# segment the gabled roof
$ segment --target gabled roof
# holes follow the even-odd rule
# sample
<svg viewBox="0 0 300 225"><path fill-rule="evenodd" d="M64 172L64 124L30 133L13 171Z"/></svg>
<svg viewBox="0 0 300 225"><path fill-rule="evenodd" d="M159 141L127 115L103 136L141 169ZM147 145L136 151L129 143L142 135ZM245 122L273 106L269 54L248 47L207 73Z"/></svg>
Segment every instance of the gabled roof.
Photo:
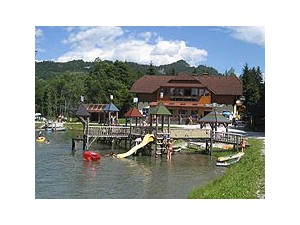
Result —
<svg viewBox="0 0 300 225"><path fill-rule="evenodd" d="M203 75L205 76L196 76L197 79L215 94L220 95L242 95L243 89L243 85L241 81L237 77L233 76L209 76Z"/></svg>
<svg viewBox="0 0 300 225"><path fill-rule="evenodd" d="M176 76L172 76L172 78L167 82L170 83L179 83L177 82L186 83L200 83L199 80L195 79L195 77L194 77L190 74L186 72L183 72Z"/></svg>
<svg viewBox="0 0 300 225"><path fill-rule="evenodd" d="M105 104L83 104L83 105L86 109L88 112L103 112L103 107L104 109Z"/></svg>
<svg viewBox="0 0 300 225"><path fill-rule="evenodd" d="M170 116L172 115L170 111L165 107L163 103L160 102L158 105L153 108L151 107L149 111L150 114L153 115L163 115Z"/></svg>
<svg viewBox="0 0 300 225"><path fill-rule="evenodd" d="M213 111L211 112L199 120L200 123L228 123L229 125L230 121L230 120L225 117L220 113L216 111Z"/></svg>
<svg viewBox="0 0 300 225"><path fill-rule="evenodd" d="M135 93L152 93L154 92L161 87L161 85L166 83L166 82L172 78L172 76L155 76L145 75L137 80L133 85L130 90L130 92Z"/></svg>
<svg viewBox="0 0 300 225"><path fill-rule="evenodd" d="M103 111L108 112L119 112L119 109L111 102L105 106L103 110Z"/></svg>
<svg viewBox="0 0 300 225"><path fill-rule="evenodd" d="M161 87L189 87L194 88L206 87L210 90L217 95L242 95L243 90L243 86L241 81L237 77L233 76L218 76L196 75L191 75L187 73L183 73L176 76L151 76L147 75L142 77L135 82L131 88L129 92L136 93L146 93L150 94L156 91Z"/></svg>
<svg viewBox="0 0 300 225"><path fill-rule="evenodd" d="M75 114L76 116L81 117L89 117L90 115L90 113L88 112L83 104L80 104Z"/></svg>
<svg viewBox="0 0 300 225"><path fill-rule="evenodd" d="M136 107L131 108L128 112L127 111L124 115L124 117L135 117L139 118L143 117L143 116L140 112Z"/></svg>

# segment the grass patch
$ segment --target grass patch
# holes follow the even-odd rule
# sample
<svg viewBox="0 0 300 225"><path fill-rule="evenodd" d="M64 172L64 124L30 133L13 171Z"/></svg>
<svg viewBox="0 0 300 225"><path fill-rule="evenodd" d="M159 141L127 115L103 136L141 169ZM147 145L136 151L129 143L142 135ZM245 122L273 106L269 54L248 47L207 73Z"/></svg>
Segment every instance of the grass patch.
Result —
<svg viewBox="0 0 300 225"><path fill-rule="evenodd" d="M261 150L263 146L263 141L258 139L252 139L254 138L248 140L250 147L246 148L245 154L241 160L236 164L231 165L228 169L223 176L220 177L203 187L196 188L189 193L188 198L193 199L256 199L259 182L264 179L265 173L265 163L264 158L261 154ZM218 157L221 153L217 152L213 154Z"/></svg>

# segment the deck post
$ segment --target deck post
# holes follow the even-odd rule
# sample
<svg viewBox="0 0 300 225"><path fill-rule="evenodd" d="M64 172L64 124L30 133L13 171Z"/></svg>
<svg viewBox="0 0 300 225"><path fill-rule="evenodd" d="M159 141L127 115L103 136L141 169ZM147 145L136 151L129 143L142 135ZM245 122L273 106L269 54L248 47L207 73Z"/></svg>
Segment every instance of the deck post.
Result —
<svg viewBox="0 0 300 225"><path fill-rule="evenodd" d="M212 128L211 133L210 137L211 135L210 140L209 153L211 156L213 153L213 138L214 132Z"/></svg>
<svg viewBox="0 0 300 225"><path fill-rule="evenodd" d="M86 131L86 149L85 147L86 151L89 147L89 117L87 118Z"/></svg>
<svg viewBox="0 0 300 225"><path fill-rule="evenodd" d="M71 152L72 156L74 156L76 151L75 142L75 141L72 137L72 147Z"/></svg>

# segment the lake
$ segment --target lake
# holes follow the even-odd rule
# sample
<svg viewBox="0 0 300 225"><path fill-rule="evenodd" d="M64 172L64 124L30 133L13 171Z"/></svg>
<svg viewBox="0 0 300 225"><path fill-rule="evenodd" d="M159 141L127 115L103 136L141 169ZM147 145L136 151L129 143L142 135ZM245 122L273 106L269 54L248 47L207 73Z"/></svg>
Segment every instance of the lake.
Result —
<svg viewBox="0 0 300 225"><path fill-rule="evenodd" d="M117 159L103 156L99 162L88 162L83 159L82 154L82 147L78 148L74 157L71 153L71 139L82 132L66 131L64 132L43 132L46 138L50 140L50 144L35 142L35 198L38 199L186 199L189 193L193 188L204 185L222 174L226 168L218 167L215 166L216 159L210 156L201 154L191 154L179 153L173 154L171 163L167 161L165 156L156 158L152 156L133 156L123 159ZM111 145L98 143L94 143L90 150L98 152L102 155L109 153L112 149ZM127 151L114 145L114 151L118 153Z"/></svg>

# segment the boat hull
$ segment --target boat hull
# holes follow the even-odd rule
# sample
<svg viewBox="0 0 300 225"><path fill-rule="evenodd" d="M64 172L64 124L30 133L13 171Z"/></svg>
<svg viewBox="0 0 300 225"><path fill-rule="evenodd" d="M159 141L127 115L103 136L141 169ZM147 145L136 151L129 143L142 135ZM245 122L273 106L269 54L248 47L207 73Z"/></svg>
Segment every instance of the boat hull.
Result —
<svg viewBox="0 0 300 225"><path fill-rule="evenodd" d="M99 153L90 151L85 151L83 154L83 158L87 161L99 161L101 159L101 155Z"/></svg>
<svg viewBox="0 0 300 225"><path fill-rule="evenodd" d="M45 130L48 131L66 131L67 130L66 127L55 127L57 128L53 127L46 127Z"/></svg>
<svg viewBox="0 0 300 225"><path fill-rule="evenodd" d="M244 152L238 152L238 153L230 155L231 156L227 156L219 157L217 161L222 162L238 158L242 157L244 154Z"/></svg>
<svg viewBox="0 0 300 225"><path fill-rule="evenodd" d="M235 159L234 160L228 161L222 161L224 162L217 161L216 164L218 166L222 166L226 167L236 163L240 161L241 157Z"/></svg>

